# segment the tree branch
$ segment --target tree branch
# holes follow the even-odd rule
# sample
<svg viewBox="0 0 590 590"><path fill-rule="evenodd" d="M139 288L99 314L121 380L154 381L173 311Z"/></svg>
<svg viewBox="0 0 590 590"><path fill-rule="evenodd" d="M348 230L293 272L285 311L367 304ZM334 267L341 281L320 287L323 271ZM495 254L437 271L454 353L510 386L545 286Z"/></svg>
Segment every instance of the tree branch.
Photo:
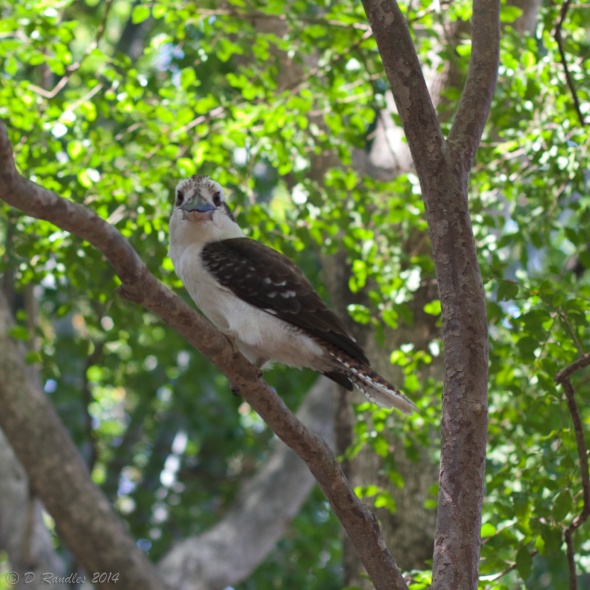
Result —
<svg viewBox="0 0 590 590"><path fill-rule="evenodd" d="M447 140L459 151L467 170L471 168L483 131L495 90L499 62L500 16L500 0L474 0L472 11L472 44L471 57L467 77L452 127Z"/></svg>
<svg viewBox="0 0 590 590"><path fill-rule="evenodd" d="M315 481L306 466L297 455L279 441L275 449L259 472L241 488L236 500L223 518L210 529L198 536L182 540L169 551L160 564L160 568L165 578L173 587L188 590L204 590L233 586L246 578L272 550L300 509ZM312 388L297 412L297 417L310 429L326 440L331 440L333 436L333 383L321 377Z"/></svg>
<svg viewBox="0 0 590 590"><path fill-rule="evenodd" d="M32 496L28 479L23 467L18 461L4 434L0 428L0 471L3 475L0 479L0 551L5 551L9 559L11 571L16 573L22 581L29 580L26 586L27 590L38 590L45 586L42 577L43 573L50 572L59 577L66 577L65 566L54 547L52 536L44 524L41 503L36 497ZM55 583L51 590L67 590L67 584ZM35 576L34 580L30 580L31 571ZM24 586L15 584L18 589ZM2 380L7 376L1 375Z"/></svg>
<svg viewBox="0 0 590 590"><path fill-rule="evenodd" d="M100 490L94 485L80 456L49 400L32 377L24 362L24 350L7 335L12 322L6 300L0 295L0 386L0 425L28 476L32 489L55 520L58 531L89 575L100 573L118 574L118 583L95 584L96 587L115 590L122 587L134 590L162 590L164 586L157 572L134 542Z"/></svg>
<svg viewBox="0 0 590 590"><path fill-rule="evenodd" d="M563 369L556 375L555 380L558 383L562 383L568 378L575 372L585 367L590 365L590 354L585 354L579 359L575 361Z"/></svg>
<svg viewBox="0 0 590 590"><path fill-rule="evenodd" d="M561 33L564 22L571 4L571 0L564 0L560 11L560 15L554 33L554 37L557 43L560 56L563 66L567 84L573 99L575 111L582 127L586 126L585 118L581 111L581 107L577 92L568 64L564 48L563 39Z"/></svg>
<svg viewBox="0 0 590 590"><path fill-rule="evenodd" d="M119 293L158 315L198 350L206 356L225 374L236 389L277 435L305 461L350 537L363 563L377 590L406 589L405 581L383 541L379 527L373 514L356 497L337 460L325 442L307 429L288 409L278 395L258 377L258 370L240 354L234 352L225 337L149 273L137 254L119 232L91 211L76 203L68 201L20 176L15 167L5 126L0 123L0 195L5 202L36 218L47 220L89 242L104 254L123 283L119 289ZM75 543L69 545L74 552L78 549ZM13 437L19 438L19 433L13 431Z"/></svg>
<svg viewBox="0 0 590 590"><path fill-rule="evenodd" d="M590 365L590 354L587 354L558 373L555 378L556 383L561 384L564 391L569 412L571 416L575 434L583 496L583 503L582 510L564 530L564 539L566 543L566 549L570 581L569 586L571 590L577 590L577 579L575 562L574 558L575 552L573 537L574 532L584 524L590 516L590 479L588 463L588 453L585 441L582 422L575 397L575 392L569 376L576 371Z"/></svg>
<svg viewBox="0 0 590 590"><path fill-rule="evenodd" d="M433 569L433 590L476 590L478 582L481 521L487 435L487 400L488 346L485 298L468 207L468 176L493 96L499 52L499 0L473 0L473 45L469 75L449 141L444 141L408 30L395 0L363 0L395 99L420 181L426 213L442 308L445 363L441 433L442 441L439 495Z"/></svg>
<svg viewBox="0 0 590 590"><path fill-rule="evenodd" d="M435 109L430 96L407 24L395 0L363 0L363 5L373 32L403 125L418 174L421 178L440 161L444 140ZM422 154L419 159L415 154Z"/></svg>

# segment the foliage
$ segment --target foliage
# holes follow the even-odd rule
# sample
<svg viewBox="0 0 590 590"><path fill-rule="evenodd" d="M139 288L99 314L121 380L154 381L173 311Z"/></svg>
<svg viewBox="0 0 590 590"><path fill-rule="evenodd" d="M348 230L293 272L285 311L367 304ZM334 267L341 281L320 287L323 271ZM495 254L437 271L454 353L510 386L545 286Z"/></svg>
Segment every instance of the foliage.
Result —
<svg viewBox="0 0 590 590"><path fill-rule="evenodd" d="M231 201L251 235L297 259L322 293L320 256L345 247L351 267L350 289L368 296L349 310L355 321L375 327L413 325L410 303L420 285L435 275L430 258L409 246L426 230L418 180L411 172L385 182L353 171L352 151L369 149L388 87L360 3L230 2L219 8L216 3L162 2L31 0L5 2L0 9L0 113L9 123L19 170L40 184L89 207L118 227L158 277L178 290L181 286L166 255L166 221L176 180L199 171L230 187ZM588 128L580 127L552 33L558 18L558 7L544 7L534 38L506 30L496 102L471 184L473 222L488 296L491 340L490 443L483 535L482 588L558 587L567 576L562 531L581 509L581 483L571 419L554 375L589 350L589 272ZM154 318L116 297L113 273L93 248L56 228L6 210L2 223L2 271L15 280L17 292L34 284L40 305L34 334L19 298L14 301L20 326L14 336L30 340L30 361L39 365L46 389L91 467L94 480L106 491L154 561L177 540L210 527L230 504L238 484L264 461L270 434L248 406L230 394L225 379ZM311 496L290 534L244 587L338 587L337 529L320 494ZM390 358L405 374L404 388L418 399L421 414L403 422L366 404L358 408L357 445L369 445L382 457L389 479L401 486L385 434L395 428L404 438L407 452L432 443L430 433L438 428L440 387L421 373L441 352L438 340L423 351L408 342ZM448 59L464 71L470 54L469 44L441 50L440 23L469 18L470 2L454 2L443 15L422 0L406 10L425 64L437 69ZM587 121L590 117L589 10L571 10L563 26L567 59ZM293 408L314 379L311 374L276 369L269 378ZM579 571L590 568L589 524L575 535ZM583 376L573 375L587 437L590 412ZM368 481L363 494L394 510L393 498ZM448 91L441 113L455 105L457 89ZM513 22L519 10L505 5L502 21ZM433 300L424 311L437 318L441 306ZM321 161L326 153L337 154L339 163ZM313 170L325 166L320 183Z"/></svg>

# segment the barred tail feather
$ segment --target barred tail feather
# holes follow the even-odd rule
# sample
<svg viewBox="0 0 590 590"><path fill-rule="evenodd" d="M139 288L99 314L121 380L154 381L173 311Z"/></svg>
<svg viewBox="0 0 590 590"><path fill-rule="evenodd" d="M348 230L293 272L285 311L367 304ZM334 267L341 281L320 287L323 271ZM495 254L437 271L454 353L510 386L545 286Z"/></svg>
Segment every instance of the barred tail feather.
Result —
<svg viewBox="0 0 590 590"><path fill-rule="evenodd" d="M329 354L340 364L341 368L339 372L345 375L348 380L362 392L363 392L370 401L382 407L390 409L394 407L407 414L410 414L417 409L415 404L395 387L370 368L368 365L355 360L338 350L334 349L328 349ZM341 382L331 375L327 375L338 382Z"/></svg>
<svg viewBox="0 0 590 590"><path fill-rule="evenodd" d="M372 402L382 407L390 409L394 407L407 414L410 414L417 409L413 402L396 388L370 369L367 371L363 366L363 374L357 373L351 368L350 378L354 385Z"/></svg>

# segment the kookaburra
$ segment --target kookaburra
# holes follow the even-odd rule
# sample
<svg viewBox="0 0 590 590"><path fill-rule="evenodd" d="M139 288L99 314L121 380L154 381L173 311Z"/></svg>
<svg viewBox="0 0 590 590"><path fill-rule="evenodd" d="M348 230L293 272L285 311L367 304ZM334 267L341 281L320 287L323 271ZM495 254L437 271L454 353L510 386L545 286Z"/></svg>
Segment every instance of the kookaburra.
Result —
<svg viewBox="0 0 590 590"><path fill-rule="evenodd" d="M205 176L194 176L180 182L176 188L175 203L170 222L170 255L176 271L193 300L209 320L232 341L240 352L260 369L266 364L275 361L294 367L306 367L318 371L349 390L356 386L374 403L387 408L393 407L410 414L416 406L396 388L372 370L363 351L342 322L323 302L303 273L290 259L275 250L245 236L225 201L223 189L218 183Z"/></svg>

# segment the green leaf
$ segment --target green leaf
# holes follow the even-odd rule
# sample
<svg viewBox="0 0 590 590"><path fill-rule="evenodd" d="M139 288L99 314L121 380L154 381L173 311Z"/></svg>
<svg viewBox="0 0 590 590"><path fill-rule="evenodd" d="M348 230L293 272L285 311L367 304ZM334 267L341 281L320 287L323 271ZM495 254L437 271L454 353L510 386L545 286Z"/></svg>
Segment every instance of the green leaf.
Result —
<svg viewBox="0 0 590 590"><path fill-rule="evenodd" d="M514 512L517 518L527 524L530 517L531 509L531 499L527 494L520 492L515 492L512 496L513 503L514 507Z"/></svg>
<svg viewBox="0 0 590 590"><path fill-rule="evenodd" d="M433 300L425 305L423 309L424 309L424 312L430 315L437 316L441 314L441 304L440 300Z"/></svg>
<svg viewBox="0 0 590 590"><path fill-rule="evenodd" d="M572 509L572 500L571 495L569 491L561 491L556 498L553 507L552 514L555 521L562 524L565 518Z"/></svg>
<svg viewBox="0 0 590 590"><path fill-rule="evenodd" d="M390 452L390 448L388 443L384 436L378 436L373 440L372 445L373 449L379 456L384 457L388 456Z"/></svg>
<svg viewBox="0 0 590 590"><path fill-rule="evenodd" d="M178 172L181 177L188 177L194 175L196 172L195 162L188 158L179 158L177 162Z"/></svg>
<svg viewBox="0 0 590 590"><path fill-rule="evenodd" d="M541 534L544 544L544 553L548 553L553 554L557 553L560 549L563 541L561 529L556 527L552 527L547 525L543 525L541 529Z"/></svg>
<svg viewBox="0 0 590 590"><path fill-rule="evenodd" d="M37 351L31 350L26 353L24 358L26 364L30 365L42 362L42 355Z"/></svg>
<svg viewBox="0 0 590 590"><path fill-rule="evenodd" d="M187 89L194 85L197 81L195 69L191 67L182 70L180 77L181 83L182 88Z"/></svg>
<svg viewBox="0 0 590 590"><path fill-rule="evenodd" d="M150 9L149 5L139 4L134 7L132 14L132 20L133 24L137 24L141 23L149 18L150 14Z"/></svg>
<svg viewBox="0 0 590 590"><path fill-rule="evenodd" d="M368 307L360 304L350 304L347 309L348 312L355 322L362 324L369 324L371 321L371 313Z"/></svg>
<svg viewBox="0 0 590 590"><path fill-rule="evenodd" d="M466 41L461 44L456 46L456 50L458 54L462 57L470 57L472 48L471 41Z"/></svg>
<svg viewBox="0 0 590 590"><path fill-rule="evenodd" d="M520 576L523 580L527 580L531 574L532 564L532 558L531 554L529 550L526 546L522 546L517 550L516 561L516 567L518 572Z"/></svg>
<svg viewBox="0 0 590 590"><path fill-rule="evenodd" d="M12 327L8 330L8 334L13 338L17 340L24 341L28 341L30 337L27 329L23 326L18 325Z"/></svg>
<svg viewBox="0 0 590 590"><path fill-rule="evenodd" d="M522 9L515 6L511 6L506 4L501 7L500 18L501 22L506 23L511 23L518 19L523 13Z"/></svg>
<svg viewBox="0 0 590 590"><path fill-rule="evenodd" d="M530 336L526 336L519 339L517 345L520 352L522 358L527 359L531 359L535 358L535 353L540 345L540 341L537 339Z"/></svg>
<svg viewBox="0 0 590 590"><path fill-rule="evenodd" d="M83 145L81 141L75 140L77 141L72 141L68 142L67 147L67 151L70 156L72 160L76 160L83 152Z"/></svg>
<svg viewBox="0 0 590 590"><path fill-rule="evenodd" d="M497 299L499 301L505 301L514 299L517 296L519 288L517 284L511 281L505 280L498 280Z"/></svg>
<svg viewBox="0 0 590 590"><path fill-rule="evenodd" d="M152 14L155 19L159 19L164 17L169 9L169 5L168 5L164 3L159 3L154 5L152 10Z"/></svg>
<svg viewBox="0 0 590 590"><path fill-rule="evenodd" d="M390 513L395 514L397 511L396 503L393 497L387 491L382 491L376 498L374 504L375 508L379 508L383 507L387 509Z"/></svg>

